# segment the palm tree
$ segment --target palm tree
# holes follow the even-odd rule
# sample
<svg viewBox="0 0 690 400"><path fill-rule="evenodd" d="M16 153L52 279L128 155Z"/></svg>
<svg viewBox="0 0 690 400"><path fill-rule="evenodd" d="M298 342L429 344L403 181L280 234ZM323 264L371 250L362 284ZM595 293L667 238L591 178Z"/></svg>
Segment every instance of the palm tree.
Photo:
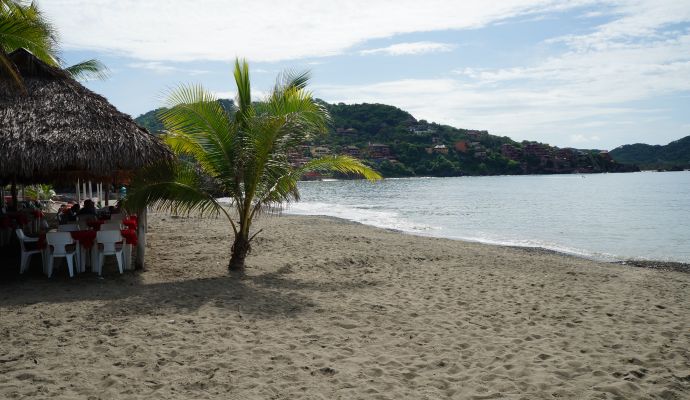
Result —
<svg viewBox="0 0 690 400"><path fill-rule="evenodd" d="M60 66L56 56L57 40L56 30L48 22L34 3L26 5L25 2L12 0L0 0L0 74L7 75L19 86L23 88L21 77L17 69L7 55L17 48L24 48L46 63L53 66Z"/></svg>
<svg viewBox="0 0 690 400"><path fill-rule="evenodd" d="M163 138L180 157L177 161L143 170L133 180L124 204L127 209L142 209L148 205L173 212L223 215L228 221L234 233L229 270L242 270L253 239L259 233L251 230L253 219L263 211L281 207L288 202L300 200L297 182L308 171L334 171L362 176L370 180L381 179L380 175L356 159L346 156L330 156L314 159L299 167L292 166L288 158L289 152L327 129L330 119L328 112L306 89L309 78L308 73L297 74L288 72L280 76L270 95L262 102L252 102L248 63L236 59L234 73L237 90L235 110L226 110L211 93L198 86L183 86L171 92L167 104L159 116L167 132ZM215 199L219 193L230 197L233 211L228 211Z"/></svg>
<svg viewBox="0 0 690 400"><path fill-rule="evenodd" d="M0 0L0 76L8 76L21 90L25 91L22 78L13 62L9 58L10 53L19 48L23 48L29 51L35 56L49 65L60 68L62 63L58 55L58 48L57 31L48 21L34 2L28 4L24 1L14 0ZM87 79L91 78L102 79L107 78L107 68L97 60L91 59L65 68L66 72L76 79Z"/></svg>

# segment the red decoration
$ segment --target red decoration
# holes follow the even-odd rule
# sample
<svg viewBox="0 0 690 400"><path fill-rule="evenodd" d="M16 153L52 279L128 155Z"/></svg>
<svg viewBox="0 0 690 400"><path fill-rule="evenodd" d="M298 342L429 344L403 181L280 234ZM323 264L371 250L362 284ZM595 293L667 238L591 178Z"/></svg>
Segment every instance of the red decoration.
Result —
<svg viewBox="0 0 690 400"><path fill-rule="evenodd" d="M138 242L138 238L135 230L133 229L125 229L120 231L127 244L132 244L130 245L136 246Z"/></svg>
<svg viewBox="0 0 690 400"><path fill-rule="evenodd" d="M132 229L136 231L138 228L138 224L136 218L134 219L130 218L132 217L128 217L124 219L123 218L122 224L129 228L130 229Z"/></svg>
<svg viewBox="0 0 690 400"><path fill-rule="evenodd" d="M70 233L73 239L79 241L81 246L88 249L92 247L96 239L97 231L93 230L83 230L81 231L74 231Z"/></svg>

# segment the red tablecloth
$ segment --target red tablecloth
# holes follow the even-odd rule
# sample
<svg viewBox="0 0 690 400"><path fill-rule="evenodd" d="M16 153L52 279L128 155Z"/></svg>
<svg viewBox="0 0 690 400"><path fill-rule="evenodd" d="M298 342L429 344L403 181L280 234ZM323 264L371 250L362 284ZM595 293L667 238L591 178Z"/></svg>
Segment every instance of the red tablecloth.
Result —
<svg viewBox="0 0 690 400"><path fill-rule="evenodd" d="M122 224L129 228L130 229L132 229L136 231L138 228L138 224L136 218L133 219L131 216L124 219L123 218Z"/></svg>
<svg viewBox="0 0 690 400"><path fill-rule="evenodd" d="M96 237L96 231L85 230L83 231L77 231L69 232L72 238L77 241L85 248L90 248L94 244ZM44 249L47 244L46 237L46 233L41 233L37 244L39 248Z"/></svg>
<svg viewBox="0 0 690 400"><path fill-rule="evenodd" d="M130 245L136 246L138 242L138 238L135 230L133 229L125 229L120 231L122 235L124 239L125 238L127 244L132 244Z"/></svg>
<svg viewBox="0 0 690 400"><path fill-rule="evenodd" d="M100 230L101 225L105 223L105 221L101 220L91 220L87 222L87 226L88 226L92 228L97 231Z"/></svg>
<svg viewBox="0 0 690 400"><path fill-rule="evenodd" d="M87 248L91 248L95 242L97 231L93 230L84 230L82 231L74 231L70 233L73 239L79 241L82 247Z"/></svg>

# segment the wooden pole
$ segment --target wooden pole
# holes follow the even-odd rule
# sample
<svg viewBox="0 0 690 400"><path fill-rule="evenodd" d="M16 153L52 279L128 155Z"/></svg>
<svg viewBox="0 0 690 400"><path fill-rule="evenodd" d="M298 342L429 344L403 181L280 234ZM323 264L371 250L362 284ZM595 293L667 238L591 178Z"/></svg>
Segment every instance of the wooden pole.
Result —
<svg viewBox="0 0 690 400"><path fill-rule="evenodd" d="M80 192L79 188L80 184L79 178L76 183L75 190L75 197L78 205L80 202Z"/></svg>
<svg viewBox="0 0 690 400"><path fill-rule="evenodd" d="M17 192L16 181L13 179L11 183L11 190L12 204L16 212L18 209L18 203Z"/></svg>
<svg viewBox="0 0 690 400"><path fill-rule="evenodd" d="M104 203L107 208L109 205L109 195L110 183L106 183L104 196L105 198L105 203Z"/></svg>
<svg viewBox="0 0 690 400"><path fill-rule="evenodd" d="M145 269L145 257L146 241L147 219L147 209L145 208L138 213L138 215L137 248L136 260L135 265L136 269Z"/></svg>

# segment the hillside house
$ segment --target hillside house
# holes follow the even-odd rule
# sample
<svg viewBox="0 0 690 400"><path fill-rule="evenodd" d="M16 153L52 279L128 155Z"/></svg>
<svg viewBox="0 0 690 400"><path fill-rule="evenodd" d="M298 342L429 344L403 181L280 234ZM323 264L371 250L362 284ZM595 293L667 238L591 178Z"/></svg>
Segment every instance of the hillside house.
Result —
<svg viewBox="0 0 690 400"><path fill-rule="evenodd" d="M537 157L540 158L546 156L550 154L550 149L548 145L544 145L539 143L533 142L534 143L529 143L524 146L524 154L527 156Z"/></svg>
<svg viewBox="0 0 690 400"><path fill-rule="evenodd" d="M357 130L353 128L337 128L336 131L336 133L343 135L352 135L357 133Z"/></svg>
<svg viewBox="0 0 690 400"><path fill-rule="evenodd" d="M369 144L368 149L369 156L373 159L384 159L390 157L391 153L389 146L381 144Z"/></svg>
<svg viewBox="0 0 690 400"><path fill-rule="evenodd" d="M361 152L359 148L355 146L348 146L343 149L343 154L348 155L352 157L358 158L361 156Z"/></svg>
<svg viewBox="0 0 690 400"><path fill-rule="evenodd" d="M416 125L408 128L410 132L420 136L423 135L432 134L436 133L436 129L432 128L431 128L427 125Z"/></svg>
<svg viewBox="0 0 690 400"><path fill-rule="evenodd" d="M449 150L447 146L443 144L438 144L440 145L436 145L433 147L433 151L434 153L443 154L448 154L448 152Z"/></svg>
<svg viewBox="0 0 690 400"><path fill-rule="evenodd" d="M329 148L324 146L313 146L310 148L310 152L313 157L321 157L326 156L331 154L331 152Z"/></svg>
<svg viewBox="0 0 690 400"><path fill-rule="evenodd" d="M466 132L466 135L471 139L478 139L483 135L488 135L488 131L469 130L469 131Z"/></svg>
<svg viewBox="0 0 690 400"><path fill-rule="evenodd" d="M436 146L426 148L426 152L429 154L448 154L449 149L446 145L442 144L438 144L440 145L434 145Z"/></svg>
<svg viewBox="0 0 690 400"><path fill-rule="evenodd" d="M454 145L454 147L457 152L466 153L468 150L469 149L468 142L464 141L460 140L462 141L457 141Z"/></svg>
<svg viewBox="0 0 690 400"><path fill-rule="evenodd" d="M502 156L511 160L519 160L522 155L522 150L512 145L508 144L503 144L501 147L501 152Z"/></svg>

